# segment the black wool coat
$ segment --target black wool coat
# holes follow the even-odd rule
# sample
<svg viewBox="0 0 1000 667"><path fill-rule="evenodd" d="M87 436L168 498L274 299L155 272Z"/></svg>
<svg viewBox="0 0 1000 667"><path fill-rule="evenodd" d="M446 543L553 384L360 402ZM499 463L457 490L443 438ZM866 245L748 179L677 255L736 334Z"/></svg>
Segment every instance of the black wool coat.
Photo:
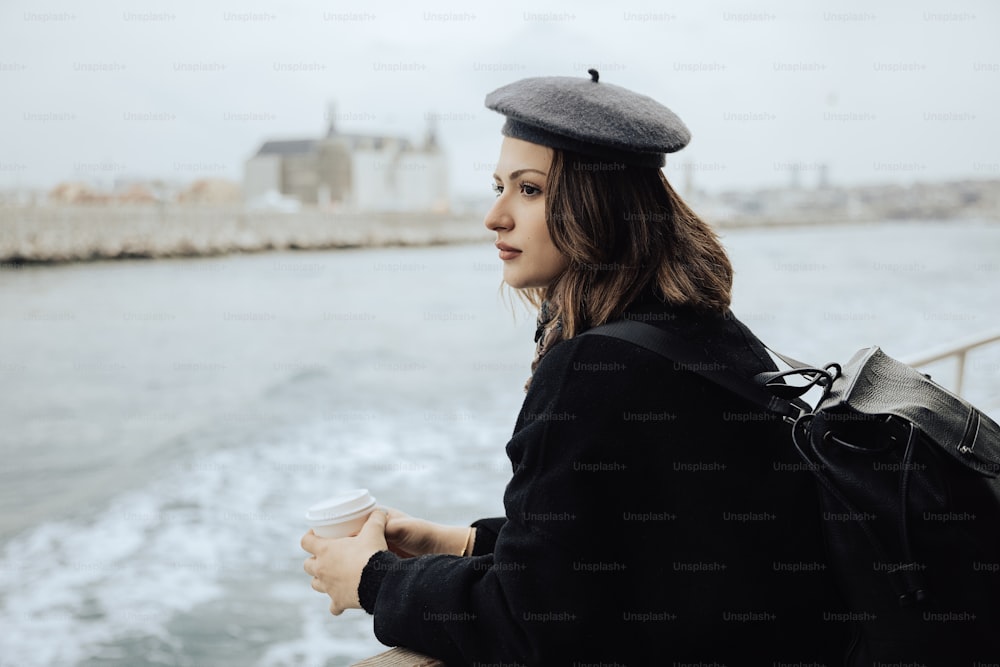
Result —
<svg viewBox="0 0 1000 667"><path fill-rule="evenodd" d="M376 637L385 644L404 646L444 660L449 665L704 665L841 664L851 635L824 554L815 485L789 443L786 424L679 364L627 342L600 336L581 336L554 344L537 368L506 449L514 470L504 495L505 517L479 520L473 557L434 555L402 560L386 550L373 556L363 571L359 593L363 608L373 614ZM714 350L717 359L751 374L775 368L759 341L737 326L732 314L705 314L648 300L634 305L626 315L674 330Z"/></svg>

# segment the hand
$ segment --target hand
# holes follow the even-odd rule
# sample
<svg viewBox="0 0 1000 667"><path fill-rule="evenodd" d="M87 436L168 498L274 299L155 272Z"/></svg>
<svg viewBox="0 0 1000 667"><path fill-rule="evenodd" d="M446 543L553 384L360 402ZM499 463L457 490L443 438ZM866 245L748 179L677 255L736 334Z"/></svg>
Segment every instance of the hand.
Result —
<svg viewBox="0 0 1000 667"><path fill-rule="evenodd" d="M388 548L384 533L387 519L386 512L377 509L371 514L359 533L355 537L333 538L318 537L311 530L304 535L301 541L301 547L313 556L305 560L304 571L312 576L312 588L318 592L327 594L331 599L330 612L334 615L339 615L347 608L361 608L358 592L362 572L372 555Z"/></svg>
<svg viewBox="0 0 1000 667"><path fill-rule="evenodd" d="M470 536L469 526L448 526L412 517L398 510L388 508L388 519L384 534L390 550L399 556L404 558L428 554L441 554L462 555Z"/></svg>

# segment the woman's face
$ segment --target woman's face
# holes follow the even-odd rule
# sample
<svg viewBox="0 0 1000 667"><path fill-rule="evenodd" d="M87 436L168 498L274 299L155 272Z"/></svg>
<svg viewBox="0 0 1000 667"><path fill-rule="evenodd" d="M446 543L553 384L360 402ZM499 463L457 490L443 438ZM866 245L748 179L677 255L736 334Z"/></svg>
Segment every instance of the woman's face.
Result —
<svg viewBox="0 0 1000 667"><path fill-rule="evenodd" d="M504 137L496 170L493 176L497 199L484 221L485 226L496 233L500 259L504 262L503 278L506 283L515 288L546 287L566 268L568 261L555 247L548 232L545 217L545 196L548 174L553 154L550 148L513 138Z"/></svg>

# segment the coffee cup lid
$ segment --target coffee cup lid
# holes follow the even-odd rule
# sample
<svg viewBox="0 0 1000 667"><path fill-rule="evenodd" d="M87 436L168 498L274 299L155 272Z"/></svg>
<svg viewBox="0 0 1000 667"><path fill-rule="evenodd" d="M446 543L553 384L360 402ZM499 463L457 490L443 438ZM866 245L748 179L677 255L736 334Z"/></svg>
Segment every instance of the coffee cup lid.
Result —
<svg viewBox="0 0 1000 667"><path fill-rule="evenodd" d="M306 515L307 520L314 521L320 521L340 518L369 509L375 505L376 501L369 493L368 489L352 489L337 494L315 504L308 508Z"/></svg>

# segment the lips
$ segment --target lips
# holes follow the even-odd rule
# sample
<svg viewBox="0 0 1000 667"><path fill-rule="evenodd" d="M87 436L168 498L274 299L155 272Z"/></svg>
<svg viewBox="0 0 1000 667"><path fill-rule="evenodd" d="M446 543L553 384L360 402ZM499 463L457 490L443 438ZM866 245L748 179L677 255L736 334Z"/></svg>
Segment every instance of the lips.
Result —
<svg viewBox="0 0 1000 667"><path fill-rule="evenodd" d="M520 255L522 251L521 250L508 245L504 243L497 243L495 244L499 251L499 258L504 261L513 259Z"/></svg>

